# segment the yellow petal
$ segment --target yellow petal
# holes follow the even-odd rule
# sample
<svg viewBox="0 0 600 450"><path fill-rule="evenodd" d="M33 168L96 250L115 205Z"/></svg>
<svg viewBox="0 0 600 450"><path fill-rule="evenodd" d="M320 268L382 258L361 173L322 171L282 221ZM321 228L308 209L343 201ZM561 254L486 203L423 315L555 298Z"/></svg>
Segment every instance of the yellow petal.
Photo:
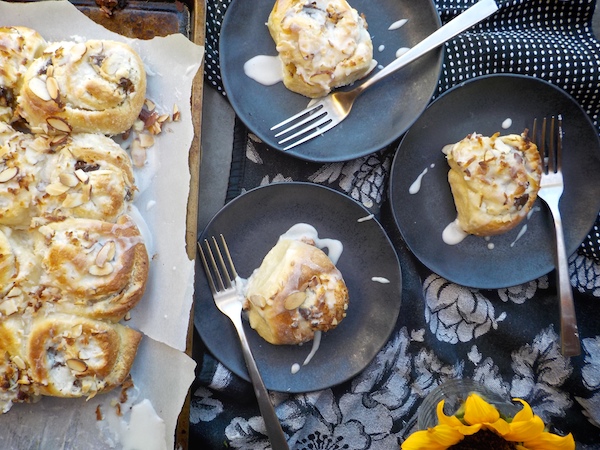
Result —
<svg viewBox="0 0 600 450"><path fill-rule="evenodd" d="M515 398L512 400L520 402L523 406L523 408L517 413L515 415L513 419L513 422L518 421L526 421L530 420L533 416L534 415L532 410L530 406L527 402L523 400L518 398Z"/></svg>
<svg viewBox="0 0 600 450"><path fill-rule="evenodd" d="M566 436L562 437L548 432L544 432L534 439L524 441L523 444L528 450L575 450L575 443L573 437L570 433Z"/></svg>
<svg viewBox="0 0 600 450"><path fill-rule="evenodd" d="M496 408L488 403L476 393L472 393L467 398L465 402L465 410L464 419L467 423L472 425L478 423L493 423L499 420L500 415Z"/></svg>
<svg viewBox="0 0 600 450"><path fill-rule="evenodd" d="M506 437L511 433L511 425L503 419L500 419L495 422L486 424L485 427L486 428L496 432L499 435L503 437L507 440L513 440Z"/></svg>
<svg viewBox="0 0 600 450"><path fill-rule="evenodd" d="M532 416L531 420L513 421L510 425L510 431L503 436L509 441L522 442L536 438L543 433L545 426L542 420L539 416Z"/></svg>
<svg viewBox="0 0 600 450"><path fill-rule="evenodd" d="M438 418L439 425L445 425L455 429L460 432L463 436L470 435L474 434L481 429L481 424L470 425L466 425L454 415L448 416L443 412L444 404L444 400L441 400L438 404L436 409Z"/></svg>
<svg viewBox="0 0 600 450"><path fill-rule="evenodd" d="M440 424L435 427L427 430L431 432L431 436L432 441L442 446L444 449L461 441L464 437L464 435L454 428L449 426Z"/></svg>
<svg viewBox="0 0 600 450"><path fill-rule="evenodd" d="M425 430L417 431L408 437L401 445L401 450L422 450L426 449L435 450L445 450L450 446L460 441L464 437L457 432L453 432L453 428L442 425L436 425L438 426Z"/></svg>

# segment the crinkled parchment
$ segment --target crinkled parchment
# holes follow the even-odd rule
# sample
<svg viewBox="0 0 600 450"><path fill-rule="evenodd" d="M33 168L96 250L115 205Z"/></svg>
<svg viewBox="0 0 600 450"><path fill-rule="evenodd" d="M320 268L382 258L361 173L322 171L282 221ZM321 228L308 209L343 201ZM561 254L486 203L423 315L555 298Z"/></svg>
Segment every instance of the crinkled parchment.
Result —
<svg viewBox="0 0 600 450"><path fill-rule="evenodd" d="M164 448L173 448L177 418L194 375L195 362L184 353L193 297L194 263L187 258L185 243L186 217L190 178L187 155L194 136L190 103L192 82L202 62L204 48L194 44L181 34L144 41L126 38L107 30L89 19L67 1L55 1L24 3L8 3L0 1L0 26L19 25L35 28L47 41L98 39L111 39L126 42L140 54L146 66L148 77L147 97L154 101L160 114L170 114L176 104L181 113L181 120L165 124L153 147L148 150L148 164L143 170L136 170L136 184L140 190L134 203L147 227L148 246L151 259L149 279L145 295L133 311L126 325L142 331L144 335L131 373L137 393L130 395L130 401L150 400L155 411L165 421L166 433ZM112 436L106 420L97 421L96 412L98 405L106 418L115 412L110 400L118 397L120 390L100 395L88 401L84 399L60 399L45 397L37 404L17 404L7 413L0 416L0 449L46 449L79 448L93 449L120 448L118 436ZM121 420L127 421L127 413Z"/></svg>

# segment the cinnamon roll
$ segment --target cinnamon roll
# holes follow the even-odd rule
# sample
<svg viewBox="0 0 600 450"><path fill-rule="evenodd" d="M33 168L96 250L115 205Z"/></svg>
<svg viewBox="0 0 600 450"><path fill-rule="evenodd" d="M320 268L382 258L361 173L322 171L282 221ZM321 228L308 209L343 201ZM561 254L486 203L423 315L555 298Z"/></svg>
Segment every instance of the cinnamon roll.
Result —
<svg viewBox="0 0 600 450"><path fill-rule="evenodd" d="M18 112L34 131L41 130L50 134L70 133L99 133L110 135L123 133L131 127L138 116L145 101L146 87L146 73L141 58L128 44L107 40L89 40L81 43L66 41L49 44L41 56L34 61L25 74L18 101Z"/></svg>
<svg viewBox="0 0 600 450"><path fill-rule="evenodd" d="M503 233L513 228L525 218L536 200L541 176L541 159L536 145L528 139L526 133L501 136L499 132L488 138L474 132L457 143L447 146L443 149L450 167L448 178L456 207L458 224L467 233L482 236L494 235Z"/></svg>
<svg viewBox="0 0 600 450"><path fill-rule="evenodd" d="M348 85L363 77L370 71L373 58L373 51L371 38L367 30L366 20L344 0L277 0L269 16L267 24L283 66L283 81L286 87L292 91L312 98L323 97L336 87Z"/></svg>
<svg viewBox="0 0 600 450"><path fill-rule="evenodd" d="M40 285L39 296L44 304L49 305L57 311L116 322L120 320L139 302L145 290L148 273L149 261L147 251L138 228L128 216L122 216L114 223L91 219L71 218L41 226L37 230L34 246L35 254L39 256L42 270Z"/></svg>
<svg viewBox="0 0 600 450"><path fill-rule="evenodd" d="M133 199L135 189L133 171L130 156L110 138L99 134L72 134L67 138L65 143L55 148L55 154L48 158L44 172L45 177L38 188L40 193L37 202L38 213L42 216L60 220L69 217L97 219L112 222L124 213L127 206Z"/></svg>
<svg viewBox="0 0 600 450"><path fill-rule="evenodd" d="M349 299L347 288L340 272L326 254L315 246L301 240L289 239L280 239L276 245L267 253L259 268L255 270L248 280L244 307L247 311L251 327L257 331L262 338L272 344L299 344L312 340L316 331L328 331L336 327L345 317Z"/></svg>

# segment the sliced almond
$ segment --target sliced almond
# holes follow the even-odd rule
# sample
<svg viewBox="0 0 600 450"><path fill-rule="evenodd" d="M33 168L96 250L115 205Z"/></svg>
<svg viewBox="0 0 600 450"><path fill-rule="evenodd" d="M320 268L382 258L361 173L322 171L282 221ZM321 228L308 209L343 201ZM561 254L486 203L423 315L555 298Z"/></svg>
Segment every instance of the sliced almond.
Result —
<svg viewBox="0 0 600 450"><path fill-rule="evenodd" d="M48 65L46 69L46 75L49 77L53 76L54 72L54 66L52 65Z"/></svg>
<svg viewBox="0 0 600 450"><path fill-rule="evenodd" d="M86 202L90 201L92 193L92 185L90 184L84 184L82 190L82 194L84 202Z"/></svg>
<svg viewBox="0 0 600 450"><path fill-rule="evenodd" d="M26 369L26 365L22 358L18 355L16 355L12 357L12 361L20 370L24 370Z"/></svg>
<svg viewBox="0 0 600 450"><path fill-rule="evenodd" d="M95 261L96 265L101 268L104 266L107 261L111 261L114 257L116 252L116 247L115 242L111 240L105 243L98 253Z"/></svg>
<svg viewBox="0 0 600 450"><path fill-rule="evenodd" d="M39 78L40 77L35 77L30 80L28 86L32 93L42 100L47 101L53 100L52 99L46 85L46 82Z"/></svg>
<svg viewBox="0 0 600 450"><path fill-rule="evenodd" d="M284 306L286 310L293 310L297 308L303 304L306 299L306 293L299 291L291 294L284 300Z"/></svg>
<svg viewBox="0 0 600 450"><path fill-rule="evenodd" d="M46 121L49 126L55 130L60 131L66 133L70 133L72 130L71 126L63 119L58 117L50 117L46 119Z"/></svg>
<svg viewBox="0 0 600 450"><path fill-rule="evenodd" d="M161 123L168 122L166 121L170 120L170 116L167 114L162 114L164 115L160 115L157 119L157 122Z"/></svg>
<svg viewBox="0 0 600 450"><path fill-rule="evenodd" d="M22 291L19 287L15 286L14 285L6 295L7 298L11 298L20 296L22 293Z"/></svg>
<svg viewBox="0 0 600 450"><path fill-rule="evenodd" d="M89 181L89 176L85 171L81 169L77 169L75 172L75 176L83 183L87 183L88 179Z"/></svg>
<svg viewBox="0 0 600 450"><path fill-rule="evenodd" d="M59 175L59 181L64 185L70 187L75 187L80 181L77 176L73 173L68 172L64 172Z"/></svg>
<svg viewBox="0 0 600 450"><path fill-rule="evenodd" d="M113 267L110 263L106 263L101 267L94 265L90 266L90 267L88 271L91 275L98 276L106 276L112 273L113 271Z"/></svg>
<svg viewBox="0 0 600 450"><path fill-rule="evenodd" d="M249 297L249 299L256 307L260 308L264 308L266 304L266 300L262 295L256 294L254 294Z"/></svg>
<svg viewBox="0 0 600 450"><path fill-rule="evenodd" d="M145 99L145 104L146 108L150 111L152 111L154 110L156 106L154 102L153 101L149 99Z"/></svg>
<svg viewBox="0 0 600 450"><path fill-rule="evenodd" d="M87 51L87 48L85 43L77 43L71 48L70 55L72 59L72 63L78 61L84 56Z"/></svg>
<svg viewBox="0 0 600 450"><path fill-rule="evenodd" d="M133 164L136 168L140 168L145 165L147 156L146 149L141 146L139 139L136 138L132 143L131 148L131 156Z"/></svg>
<svg viewBox="0 0 600 450"><path fill-rule="evenodd" d="M62 203L62 207L67 208L75 208L80 206L87 202L86 201L83 194L79 193L72 193L67 195L65 199Z"/></svg>
<svg viewBox="0 0 600 450"><path fill-rule="evenodd" d="M57 135L52 137L49 141L50 145L55 146L61 145L65 143L68 138L68 134L59 134Z"/></svg>
<svg viewBox="0 0 600 450"><path fill-rule="evenodd" d="M16 167L9 167L0 172L0 183L4 183L9 181L13 179L18 173L18 168Z"/></svg>
<svg viewBox="0 0 600 450"><path fill-rule="evenodd" d="M47 185L45 190L47 194L51 195L52 196L58 196L63 194L69 190L70 188L66 186L61 183L52 183L48 185Z"/></svg>
<svg viewBox="0 0 600 450"><path fill-rule="evenodd" d="M146 133L140 133L139 135L139 139L141 147L146 148L152 147L154 144L154 137L152 134Z"/></svg>
<svg viewBox="0 0 600 450"><path fill-rule="evenodd" d="M50 76L48 76L46 80L46 87L49 94L52 99L55 100L59 97L59 87L58 83L54 77Z"/></svg>
<svg viewBox="0 0 600 450"><path fill-rule="evenodd" d="M85 372L88 368L87 364L83 361L79 359L67 359L66 361L66 365L72 370L76 372Z"/></svg>
<svg viewBox="0 0 600 450"><path fill-rule="evenodd" d="M173 107L173 113L172 115L173 119L171 119L175 122L180 120L181 116L181 114L177 105L175 104Z"/></svg>

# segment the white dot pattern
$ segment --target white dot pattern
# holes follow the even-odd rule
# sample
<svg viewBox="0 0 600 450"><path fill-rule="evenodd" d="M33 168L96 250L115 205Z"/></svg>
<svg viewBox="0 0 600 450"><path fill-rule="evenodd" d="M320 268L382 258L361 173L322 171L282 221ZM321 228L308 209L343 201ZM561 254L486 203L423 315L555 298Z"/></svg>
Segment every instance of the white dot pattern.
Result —
<svg viewBox="0 0 600 450"><path fill-rule="evenodd" d="M578 102L598 128L600 117L600 44L593 34L591 22L597 0L497 0L499 11L483 22L445 44L445 57L435 98L453 86L474 77L498 73L515 73L541 78L565 90ZM231 0L207 0L205 79L213 87L226 96L220 75L218 46L220 29L223 17ZM473 4L478 0L434 0L443 23L447 22ZM600 215L592 230L581 245L580 252L600 263Z"/></svg>

